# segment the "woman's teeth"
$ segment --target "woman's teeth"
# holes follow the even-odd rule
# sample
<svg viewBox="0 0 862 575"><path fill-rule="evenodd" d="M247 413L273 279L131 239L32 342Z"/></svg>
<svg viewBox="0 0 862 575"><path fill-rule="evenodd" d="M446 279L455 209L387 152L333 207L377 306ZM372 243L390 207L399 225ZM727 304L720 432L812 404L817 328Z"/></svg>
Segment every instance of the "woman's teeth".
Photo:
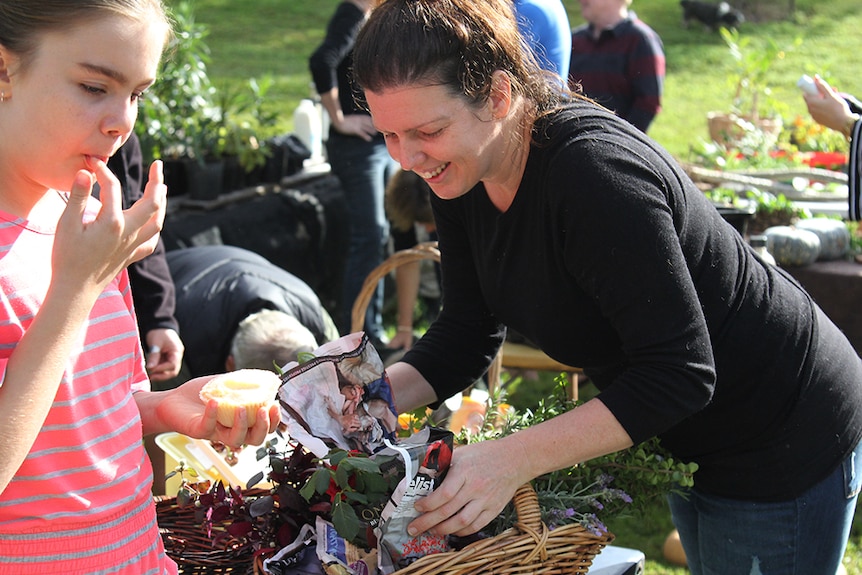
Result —
<svg viewBox="0 0 862 575"><path fill-rule="evenodd" d="M444 163L433 170L429 172L418 172L421 177L425 179L429 179L434 177L442 173L449 164L450 163Z"/></svg>

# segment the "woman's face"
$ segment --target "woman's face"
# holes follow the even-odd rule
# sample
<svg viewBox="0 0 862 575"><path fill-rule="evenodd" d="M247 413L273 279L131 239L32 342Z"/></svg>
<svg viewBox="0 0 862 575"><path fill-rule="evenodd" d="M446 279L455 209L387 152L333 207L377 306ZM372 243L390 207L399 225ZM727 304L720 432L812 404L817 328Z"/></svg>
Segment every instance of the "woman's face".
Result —
<svg viewBox="0 0 862 575"><path fill-rule="evenodd" d="M0 106L0 192L43 193L46 188L68 190L76 172L87 167L86 157L108 158L126 141L134 124L141 94L154 81L167 33L166 24L159 22L139 22L120 16L107 16L94 21L76 24L65 30L42 34L36 53L25 62L1 47L0 76L7 99Z"/></svg>
<svg viewBox="0 0 862 575"><path fill-rule="evenodd" d="M469 104L463 99L454 96L443 87L436 85L409 85L365 94L375 126L384 134L389 154L406 170L415 172L426 182L437 196L446 200L462 196L479 182L493 179L501 164L502 134L501 124L495 120L494 103L490 100L486 106L478 108Z"/></svg>

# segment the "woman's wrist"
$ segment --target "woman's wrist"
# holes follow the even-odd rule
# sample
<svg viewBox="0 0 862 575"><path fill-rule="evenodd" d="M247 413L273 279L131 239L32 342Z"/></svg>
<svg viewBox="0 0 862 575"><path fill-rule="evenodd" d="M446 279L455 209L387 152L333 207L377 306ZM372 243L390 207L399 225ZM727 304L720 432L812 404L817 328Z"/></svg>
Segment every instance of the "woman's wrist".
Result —
<svg viewBox="0 0 862 575"><path fill-rule="evenodd" d="M397 331L401 333L412 333L413 329L412 325L398 325L397 327Z"/></svg>

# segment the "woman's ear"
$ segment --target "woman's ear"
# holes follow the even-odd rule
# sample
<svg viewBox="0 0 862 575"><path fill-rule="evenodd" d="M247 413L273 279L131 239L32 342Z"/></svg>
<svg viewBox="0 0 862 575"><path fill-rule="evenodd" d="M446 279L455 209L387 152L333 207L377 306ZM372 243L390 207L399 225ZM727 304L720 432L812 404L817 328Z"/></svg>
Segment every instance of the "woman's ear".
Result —
<svg viewBox="0 0 862 575"><path fill-rule="evenodd" d="M511 81L509 75L505 72L501 70L497 70L492 74L490 95L489 97L492 116L495 120L506 117L510 111L512 98L511 85Z"/></svg>

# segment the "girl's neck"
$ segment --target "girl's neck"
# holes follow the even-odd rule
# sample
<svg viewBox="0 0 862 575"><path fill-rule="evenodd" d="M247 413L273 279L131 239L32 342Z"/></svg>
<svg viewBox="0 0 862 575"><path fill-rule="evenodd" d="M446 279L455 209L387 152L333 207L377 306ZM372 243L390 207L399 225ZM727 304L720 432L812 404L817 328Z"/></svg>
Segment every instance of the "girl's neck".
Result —
<svg viewBox="0 0 862 575"><path fill-rule="evenodd" d="M33 201L33 196L27 196L19 194L7 194L0 191L0 211L42 225L55 225L66 206L66 194L50 189Z"/></svg>

